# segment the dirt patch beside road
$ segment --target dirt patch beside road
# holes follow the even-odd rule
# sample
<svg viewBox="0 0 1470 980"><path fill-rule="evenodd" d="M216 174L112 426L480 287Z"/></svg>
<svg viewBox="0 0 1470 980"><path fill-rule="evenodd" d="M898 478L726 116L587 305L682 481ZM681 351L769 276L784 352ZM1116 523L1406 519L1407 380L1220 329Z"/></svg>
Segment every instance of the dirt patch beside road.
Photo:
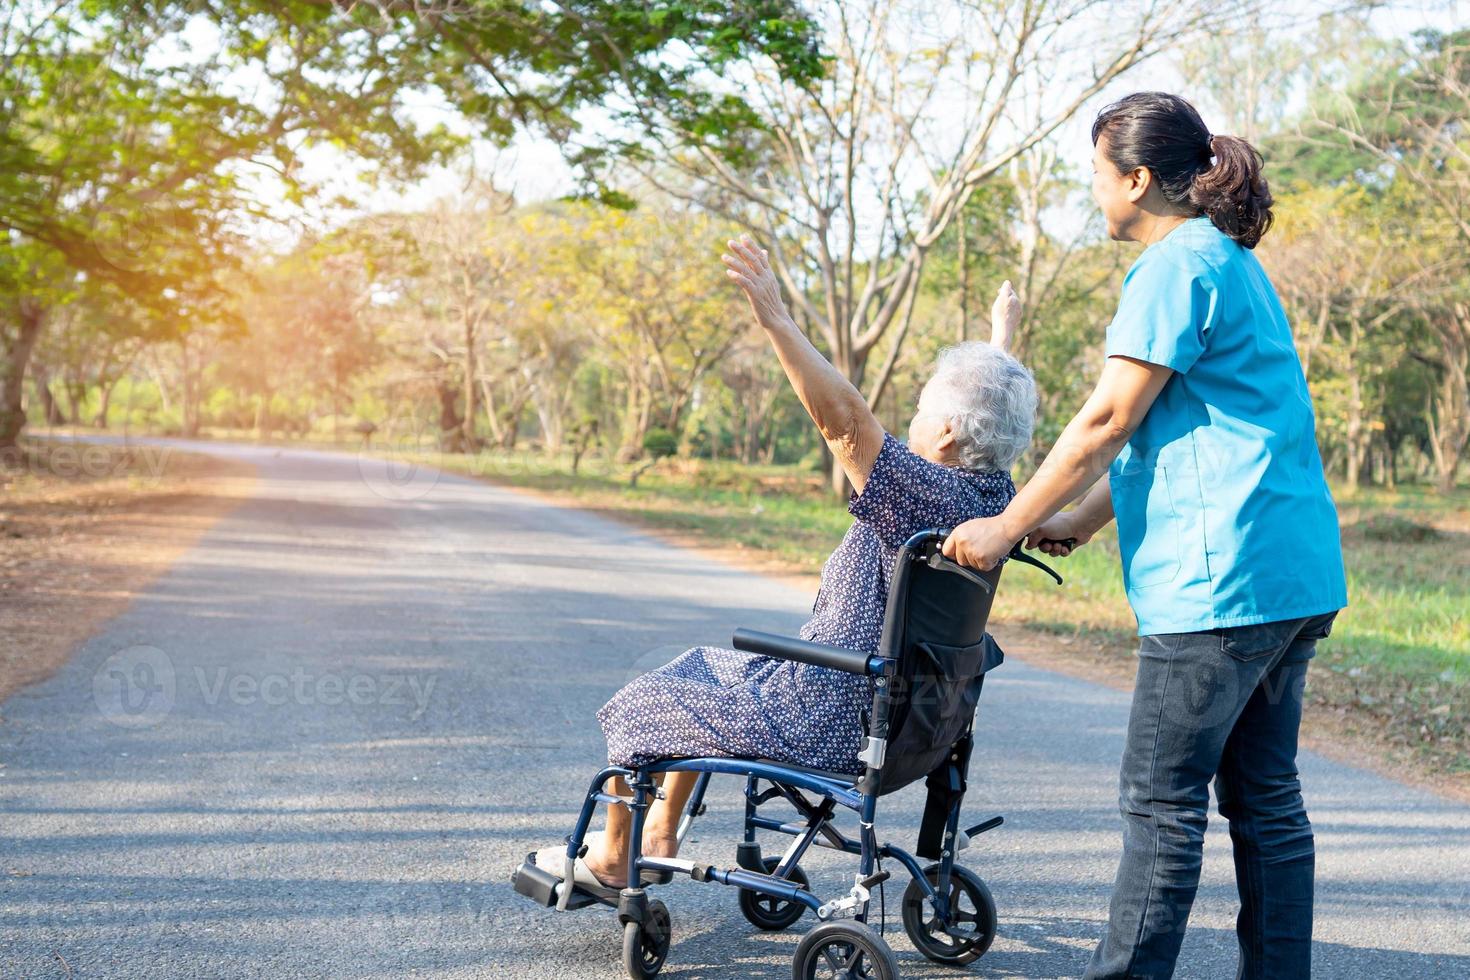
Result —
<svg viewBox="0 0 1470 980"><path fill-rule="evenodd" d="M249 495L253 466L156 446L125 447L44 440L23 440L19 450L0 454L0 699L51 675L77 647L149 585L211 525Z"/></svg>

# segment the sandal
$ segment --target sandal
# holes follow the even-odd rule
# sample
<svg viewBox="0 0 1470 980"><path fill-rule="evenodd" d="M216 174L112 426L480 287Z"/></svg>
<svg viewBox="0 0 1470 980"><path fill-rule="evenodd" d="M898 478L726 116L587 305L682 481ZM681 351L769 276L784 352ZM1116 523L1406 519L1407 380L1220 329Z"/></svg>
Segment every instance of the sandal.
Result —
<svg viewBox="0 0 1470 980"><path fill-rule="evenodd" d="M566 849L565 844L539 849L532 857L537 867L559 877L564 877ZM611 886L599 880L581 856L575 860L573 879L576 885L601 892L619 891L619 886ZM673 873L668 871L645 870L640 875L642 884L667 884L672 881ZM600 832L593 832L584 837L584 843L589 846L602 836Z"/></svg>

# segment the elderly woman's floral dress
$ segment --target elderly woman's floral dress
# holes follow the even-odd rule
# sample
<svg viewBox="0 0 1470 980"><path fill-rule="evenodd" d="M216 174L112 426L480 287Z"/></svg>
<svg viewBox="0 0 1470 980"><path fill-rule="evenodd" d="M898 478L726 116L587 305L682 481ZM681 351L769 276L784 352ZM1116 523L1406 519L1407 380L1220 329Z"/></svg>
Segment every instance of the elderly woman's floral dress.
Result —
<svg viewBox="0 0 1470 980"><path fill-rule="evenodd" d="M863 732L863 716L871 700L870 678L827 668L701 645L623 687L597 712L613 765L637 766L660 758L710 756L762 758L845 773L862 771L857 757ZM953 527L972 518L998 515L1017 492L1008 474L998 471L970 471L943 466L920 457L887 433L863 492L850 498L848 510L856 519L825 565L811 619L800 630L800 638L873 654L879 645L893 562L901 545L917 531L931 527Z"/></svg>

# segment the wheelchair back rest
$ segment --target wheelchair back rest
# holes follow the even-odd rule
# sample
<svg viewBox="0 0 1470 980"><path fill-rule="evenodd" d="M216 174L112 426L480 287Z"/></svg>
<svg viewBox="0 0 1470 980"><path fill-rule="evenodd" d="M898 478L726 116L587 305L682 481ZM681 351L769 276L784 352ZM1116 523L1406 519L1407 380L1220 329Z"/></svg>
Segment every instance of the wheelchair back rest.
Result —
<svg viewBox="0 0 1470 980"><path fill-rule="evenodd" d="M970 729L985 672L1000 664L1004 655L985 630L1002 566L985 573L957 571L952 564L935 558L944 533L934 532L936 536L917 543L913 540L901 550L893 572L880 651L898 661L898 673L892 685L886 761L881 771L880 793L890 793L930 773Z"/></svg>

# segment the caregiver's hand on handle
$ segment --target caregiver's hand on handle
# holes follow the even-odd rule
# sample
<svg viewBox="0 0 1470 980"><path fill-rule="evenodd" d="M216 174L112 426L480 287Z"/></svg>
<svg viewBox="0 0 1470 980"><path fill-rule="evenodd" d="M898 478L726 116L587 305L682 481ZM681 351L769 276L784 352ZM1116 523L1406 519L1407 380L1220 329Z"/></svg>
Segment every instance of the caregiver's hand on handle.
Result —
<svg viewBox="0 0 1470 980"><path fill-rule="evenodd" d="M966 522L955 529L944 542L943 553L963 565L984 569L992 568L1015 544L1001 525L1000 518L981 518ZM1078 547L1088 542L1096 531L1082 528L1075 520L1072 512L1058 513L1025 536L1025 546L1053 557L1066 557Z"/></svg>
<svg viewBox="0 0 1470 980"><path fill-rule="evenodd" d="M1056 515L1028 534L1025 539L1025 547L1053 557L1068 557L1072 551L1091 540L1093 533L1078 527L1070 511Z"/></svg>
<svg viewBox="0 0 1470 980"><path fill-rule="evenodd" d="M984 571L994 568L1010 551L1017 542L1003 526L1002 517L972 519L956 527L945 540L942 547L943 554L963 565Z"/></svg>
<svg viewBox="0 0 1470 980"><path fill-rule="evenodd" d="M1040 538L1057 539L1052 522L1062 517L1063 537L1084 541L1113 518L1107 479L1101 479L1139 424L1173 372L1169 368L1125 356L1108 356L1098 384L1078 414L1064 429L1045 460L1000 516L969 521L955 529L944 544L944 555L981 571L992 569L1016 543L1040 532ZM1062 516L1060 510L1086 491L1086 495L1076 509Z"/></svg>

